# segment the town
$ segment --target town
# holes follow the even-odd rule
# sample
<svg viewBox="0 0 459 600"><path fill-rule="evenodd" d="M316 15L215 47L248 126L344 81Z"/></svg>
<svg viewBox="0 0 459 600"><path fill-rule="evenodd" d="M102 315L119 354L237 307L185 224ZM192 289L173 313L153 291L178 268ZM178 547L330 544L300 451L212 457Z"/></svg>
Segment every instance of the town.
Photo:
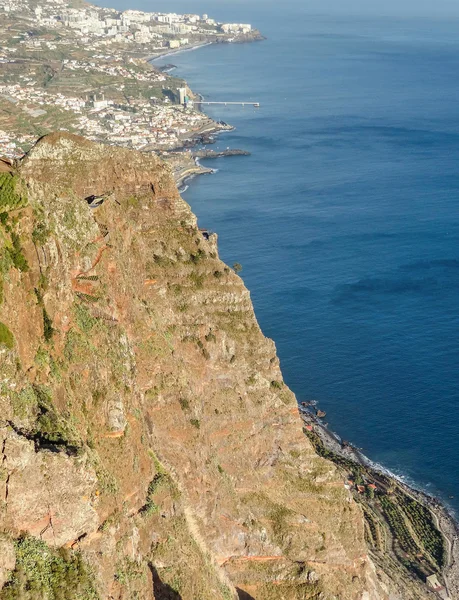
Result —
<svg viewBox="0 0 459 600"><path fill-rule="evenodd" d="M206 15L144 12L134 10L118 11L84 3L61 0L6 0L0 7L0 140L1 154L12 159L21 157L39 136L54 130L64 130L83 135L93 140L148 151L164 151L181 148L187 140L227 128L215 122L195 107L193 99L199 100L183 81L152 65L151 60L165 54L213 43L235 43L262 39L261 35L248 24L220 23ZM185 94L188 101L182 102Z"/></svg>

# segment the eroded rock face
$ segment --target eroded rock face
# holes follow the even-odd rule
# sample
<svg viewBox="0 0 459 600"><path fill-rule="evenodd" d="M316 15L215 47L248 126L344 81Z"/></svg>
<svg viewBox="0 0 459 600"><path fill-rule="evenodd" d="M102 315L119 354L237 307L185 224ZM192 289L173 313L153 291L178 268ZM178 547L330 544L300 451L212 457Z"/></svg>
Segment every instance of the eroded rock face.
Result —
<svg viewBox="0 0 459 600"><path fill-rule="evenodd" d="M15 347L2 350L0 419L4 474L2 524L16 535L23 529L55 546L75 545L94 568L101 598L176 598L212 600L245 597L257 599L337 598L344 600L388 598L366 551L362 513L342 484L342 476L332 464L318 457L304 436L294 396L283 383L274 344L262 336L244 283L217 258L215 240L205 241L187 204L180 198L168 168L154 156L95 144L67 134L44 137L24 160L19 172L28 188L29 208L23 209L16 228L30 269L22 272L12 267L6 275L0 320L14 333ZM91 208L85 198L99 196L100 206Z"/></svg>
<svg viewBox="0 0 459 600"><path fill-rule="evenodd" d="M15 547L12 540L0 537L0 590L8 579L10 573L14 570L16 563Z"/></svg>
<svg viewBox="0 0 459 600"><path fill-rule="evenodd" d="M3 479L1 489L4 503L3 522L9 530L27 532L57 547L73 542L83 535L97 530L99 520L94 505L96 499L94 495L97 481L95 473L85 458L75 459L67 456L64 452L36 451L35 444L11 430L7 430L0 442L2 446L2 461Z"/></svg>

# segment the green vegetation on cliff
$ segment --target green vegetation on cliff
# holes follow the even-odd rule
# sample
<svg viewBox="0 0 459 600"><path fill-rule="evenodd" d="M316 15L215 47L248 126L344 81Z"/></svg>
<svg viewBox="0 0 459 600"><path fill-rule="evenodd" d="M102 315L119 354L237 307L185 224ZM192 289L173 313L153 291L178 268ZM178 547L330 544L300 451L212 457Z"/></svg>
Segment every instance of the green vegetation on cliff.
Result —
<svg viewBox="0 0 459 600"><path fill-rule="evenodd" d="M95 144L64 133L43 138L17 168L29 191L30 206L0 217L0 270L5 277L0 333L3 365L0 399L0 499L0 524L10 535L0 548L0 577L8 578L0 600L95 600L92 568L101 597L128 600L234 600L237 596L262 600L303 600L321 597L356 600L372 589L382 596L367 547L389 591L407 600L430 598L423 582L402 564L402 545L391 535L400 520L413 541L403 558L440 574L441 545L430 515L388 493L387 511L396 506L391 529L379 492L351 496L343 484L345 472L364 486L368 473L345 457L338 459L311 436L313 448L303 433L295 398L283 382L274 344L263 336L253 312L250 297L240 278L219 260L215 240L203 237L188 206L179 196L168 168L154 155ZM97 208L89 208L85 198L93 194L106 198ZM29 272L22 274L20 254L28 261ZM82 548L82 555L61 548Z"/></svg>
<svg viewBox="0 0 459 600"><path fill-rule="evenodd" d="M366 521L366 533L369 546L375 551L387 554L388 548L383 539L392 540L392 549L404 567L424 581L426 576L433 570L441 570L445 562L445 543L442 535L436 526L432 512L393 480L383 474L328 449L317 433L305 429L305 433L310 439L319 455L331 460L341 468L351 477L355 484L365 488L365 494L359 492L355 494L356 499L362 504ZM376 492L366 484L374 481L378 483ZM383 533L388 528L389 537Z"/></svg>
<svg viewBox="0 0 459 600"><path fill-rule="evenodd" d="M20 208L27 204L27 197L24 191L22 190L18 177L9 172L0 172L0 213L6 212Z"/></svg>
<svg viewBox="0 0 459 600"><path fill-rule="evenodd" d="M0 322L0 345L4 344L7 348L12 349L14 344L14 339L13 335L9 329L6 325Z"/></svg>
<svg viewBox="0 0 459 600"><path fill-rule="evenodd" d="M16 550L16 567L9 580L0 593L0 600L98 600L99 596L96 589L92 572L80 554L64 549L54 550L40 540L30 536L22 536L15 542Z"/></svg>

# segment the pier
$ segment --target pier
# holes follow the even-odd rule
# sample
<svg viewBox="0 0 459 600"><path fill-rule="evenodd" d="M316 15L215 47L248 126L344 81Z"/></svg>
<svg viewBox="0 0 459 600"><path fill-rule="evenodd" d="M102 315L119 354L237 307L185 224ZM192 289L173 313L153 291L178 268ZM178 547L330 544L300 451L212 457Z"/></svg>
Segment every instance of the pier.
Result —
<svg viewBox="0 0 459 600"><path fill-rule="evenodd" d="M223 106L231 105L235 105L246 106L244 105L252 106L257 108L261 107L259 102L243 102L237 101L239 102L227 101L229 102L221 101L196 101L193 103L203 105L225 105Z"/></svg>
<svg viewBox="0 0 459 600"><path fill-rule="evenodd" d="M179 103L183 106L187 107L191 107L195 104L204 105L217 105L228 106L232 105L245 106L252 106L258 108L260 107L260 103L251 101L214 101L196 100L192 100L189 96L187 87L177 88L179 95Z"/></svg>

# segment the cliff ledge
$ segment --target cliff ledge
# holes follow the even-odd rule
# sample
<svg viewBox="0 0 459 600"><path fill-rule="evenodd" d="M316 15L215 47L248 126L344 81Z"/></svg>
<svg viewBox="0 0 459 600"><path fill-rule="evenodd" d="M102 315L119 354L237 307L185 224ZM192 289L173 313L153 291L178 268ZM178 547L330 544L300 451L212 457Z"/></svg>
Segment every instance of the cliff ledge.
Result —
<svg viewBox="0 0 459 600"><path fill-rule="evenodd" d="M181 199L168 167L153 155L98 145L68 134L54 134L41 139L19 165L3 165L0 180L0 583L0 598L184 600L275 599L330 599L429 598L429 592L374 568L365 543L363 511L343 484L343 475L331 462L318 456L305 435L294 396L283 382L274 344L262 335L244 282L218 258L216 235L205 240L188 205Z"/></svg>

